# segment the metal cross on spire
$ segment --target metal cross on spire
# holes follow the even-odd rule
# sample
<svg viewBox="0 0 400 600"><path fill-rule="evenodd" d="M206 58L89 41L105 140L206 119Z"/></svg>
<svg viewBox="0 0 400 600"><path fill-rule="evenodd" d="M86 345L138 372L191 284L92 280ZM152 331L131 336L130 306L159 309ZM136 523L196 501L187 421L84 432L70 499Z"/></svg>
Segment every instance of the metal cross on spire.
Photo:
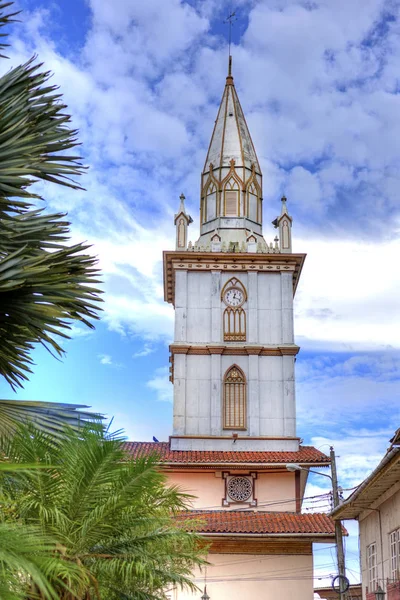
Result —
<svg viewBox="0 0 400 600"><path fill-rule="evenodd" d="M228 44L229 52L228 50L229 62L229 66L228 75L231 75L231 50L232 32L233 22L237 20L236 13L236 11L233 11L231 6L230 15L225 19L224 23L229 25L229 31Z"/></svg>

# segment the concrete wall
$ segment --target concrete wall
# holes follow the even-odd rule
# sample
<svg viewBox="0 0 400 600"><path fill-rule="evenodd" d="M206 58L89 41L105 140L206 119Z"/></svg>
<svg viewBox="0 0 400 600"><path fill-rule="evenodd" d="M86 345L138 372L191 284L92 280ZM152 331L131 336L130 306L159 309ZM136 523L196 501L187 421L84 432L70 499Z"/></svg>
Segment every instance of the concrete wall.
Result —
<svg viewBox="0 0 400 600"><path fill-rule="evenodd" d="M309 600L313 599L312 576L313 563L312 555L263 555L241 554L210 554L207 559L213 564L207 567L205 580L205 569L201 574L198 570L193 578L197 586L203 590L206 580L207 586L207 592L211 600L295 600ZM171 600L198 600L201 595L199 592L191 593L187 591L175 590L171 595Z"/></svg>
<svg viewBox="0 0 400 600"><path fill-rule="evenodd" d="M225 373L232 365L237 364L245 374L247 383L247 428L241 435L252 437L296 437L296 426L294 357L289 355L280 356L238 355L234 353L235 348L245 345L277 346L294 344L292 272L246 272L236 273L219 271L199 272L176 270L175 343L203 346L217 344L232 348L232 354L207 354L174 354L174 435L199 436L230 436L231 432L223 429L222 413L223 407L223 381ZM223 314L226 306L220 297L225 285L232 277L238 278L247 292L247 300L244 304L247 333L246 342L223 342ZM265 449L251 444L249 440L245 449ZM292 450L288 448L271 446L271 450ZM188 442L183 449L195 448ZM208 449L214 449L210 441Z"/></svg>
<svg viewBox="0 0 400 600"><path fill-rule="evenodd" d="M390 557L389 534L400 527L400 482L393 486L381 497L380 502L373 506L380 510L364 511L360 516L359 522L360 530L360 549L361 567L363 590L363 600L367 598L366 589L369 583L368 578L367 553L367 547L372 543L376 542L377 552L378 574L379 583L386 592L386 579L391 579L390 562Z"/></svg>
<svg viewBox="0 0 400 600"><path fill-rule="evenodd" d="M226 306L221 300L221 293L225 284L234 276L241 281L247 291L248 300L243 306L247 315L247 343L267 345L294 344L293 327L293 301L292 276L291 272L273 273L248 272L244 273L220 272L189 272L176 270L175 309L175 342L196 344L223 343L223 312Z"/></svg>
<svg viewBox="0 0 400 600"><path fill-rule="evenodd" d="M171 472L167 473L169 485L178 485L180 489L195 496L193 500L193 508L215 510L222 509L222 500L225 496L225 480L222 476L222 471L212 472L200 472ZM295 492L295 478L294 473L287 472L285 473L259 473L254 483L254 495L257 500L257 506L251 510L274 511L296 511ZM235 510L249 505L246 504L234 503L224 509L229 510ZM229 472L236 475L242 472ZM284 500L291 500L291 502L279 502ZM225 471L230 471L228 464ZM248 475L248 471L242 473Z"/></svg>
<svg viewBox="0 0 400 600"><path fill-rule="evenodd" d="M209 355L192 355L176 354L174 360L174 435L225 435L222 419L223 380L226 372L233 364L237 364L245 374L247 382L247 430L240 434L251 436L296 436L296 428L294 356L241 356L213 354Z"/></svg>

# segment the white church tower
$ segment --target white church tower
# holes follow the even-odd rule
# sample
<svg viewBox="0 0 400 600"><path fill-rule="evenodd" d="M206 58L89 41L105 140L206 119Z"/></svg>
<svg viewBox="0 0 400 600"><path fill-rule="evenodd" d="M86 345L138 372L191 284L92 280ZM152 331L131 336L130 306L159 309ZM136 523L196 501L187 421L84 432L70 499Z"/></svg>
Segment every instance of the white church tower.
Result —
<svg viewBox="0 0 400 600"><path fill-rule="evenodd" d="M265 214L276 212L272 206L263 206L261 169L235 88L232 76L229 72L201 178L200 217L200 237L194 244L187 239L192 218L186 211L183 194L176 216L176 250L164 252L164 298L175 306L175 335L170 347L171 377L174 386L173 431L167 442L131 442L126 445L134 458L156 454L169 483L192 494L192 508L186 515L185 527L199 531L209 545L207 568L193 572L193 582L204 591L203 598L238 600L310 599L313 595L313 570L312 543L332 543L335 538L335 524L326 514L302 513L301 509L309 468L329 465L329 458L316 448L302 445L296 431L295 376L295 358L300 348L294 342L293 321L293 299L305 256L292 253L291 219L283 196L278 217L273 222L270 233L280 235L268 244L263 235ZM172 600L193 600L201 594L175 588L170 595Z"/></svg>
<svg viewBox="0 0 400 600"><path fill-rule="evenodd" d="M263 207L261 168L229 69L224 91L201 178L200 221L200 238L193 244L187 241L187 227L192 220L185 210L183 197L175 222L177 227L177 250L164 252L164 271L165 299L175 306L175 329L174 342L171 346L171 380L174 386L174 420L171 450L298 451L299 439L296 435L295 383L294 364L299 348L294 342L293 321L293 299L305 255L292 253L291 240L292 220L287 211L286 198L282 198L281 214L273 223L279 232L273 243L267 243L263 236L263 217L274 210L272 206Z"/></svg>

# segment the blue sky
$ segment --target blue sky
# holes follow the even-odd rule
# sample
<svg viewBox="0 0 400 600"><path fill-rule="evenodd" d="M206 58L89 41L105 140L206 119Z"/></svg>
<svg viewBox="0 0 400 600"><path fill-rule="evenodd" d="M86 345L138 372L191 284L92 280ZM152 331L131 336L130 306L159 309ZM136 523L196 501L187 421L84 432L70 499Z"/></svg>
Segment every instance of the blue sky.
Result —
<svg viewBox="0 0 400 600"><path fill-rule="evenodd" d="M264 175L264 235L269 242L276 235L270 223L280 209L279 195L285 192L293 219L294 250L308 254L296 298L296 341L302 348L297 361L298 434L307 442L328 451L330 443L336 446L341 484L349 488L360 482L379 460L399 422L399 274L400 104L400 48L399 3L394 0L317 0L311 4L299 0L239 0L235 5L238 17L233 30L233 74ZM223 23L231 4L222 0L148 0L144 3L131 0L18 0L22 23L13 25L9 66L19 64L35 52L54 73L53 81L61 87L82 141L82 154L90 169L83 179L86 193L41 186L49 210L69 211L73 240L90 240L103 272L105 299L103 316L94 333L74 326L64 362L57 362L42 349L35 350L36 369L25 389L15 394L3 383L0 390L3 397L79 402L113 417L115 428L124 428L130 439L166 439L171 431L172 391L168 379L168 343L172 340L173 310L163 302L161 252L174 246L173 216L183 190L194 221L190 238L197 239L199 178L223 88L227 64L227 27ZM347 548L353 571L357 571L357 541L353 525ZM335 572L330 555L318 551L318 574ZM326 490L324 478L313 477L307 494Z"/></svg>

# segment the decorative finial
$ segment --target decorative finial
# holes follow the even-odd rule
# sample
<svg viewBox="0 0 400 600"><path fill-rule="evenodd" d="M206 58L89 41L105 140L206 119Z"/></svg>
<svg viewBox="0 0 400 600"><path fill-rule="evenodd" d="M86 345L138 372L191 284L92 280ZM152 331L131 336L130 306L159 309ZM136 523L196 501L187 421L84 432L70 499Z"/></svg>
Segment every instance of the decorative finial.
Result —
<svg viewBox="0 0 400 600"><path fill-rule="evenodd" d="M185 207L184 203L185 199L185 196L182 192L179 198L180 198L180 207L179 212L181 212L185 213Z"/></svg>
<svg viewBox="0 0 400 600"><path fill-rule="evenodd" d="M281 215L286 214L288 213L286 203L287 199L285 195L283 195L281 199L282 204Z"/></svg>
<svg viewBox="0 0 400 600"><path fill-rule="evenodd" d="M228 71L227 84L233 84L232 69L231 43L232 39L232 30L233 24L237 19L236 15L236 11L233 11L231 6L230 13L224 22L224 23L229 25L228 51Z"/></svg>

